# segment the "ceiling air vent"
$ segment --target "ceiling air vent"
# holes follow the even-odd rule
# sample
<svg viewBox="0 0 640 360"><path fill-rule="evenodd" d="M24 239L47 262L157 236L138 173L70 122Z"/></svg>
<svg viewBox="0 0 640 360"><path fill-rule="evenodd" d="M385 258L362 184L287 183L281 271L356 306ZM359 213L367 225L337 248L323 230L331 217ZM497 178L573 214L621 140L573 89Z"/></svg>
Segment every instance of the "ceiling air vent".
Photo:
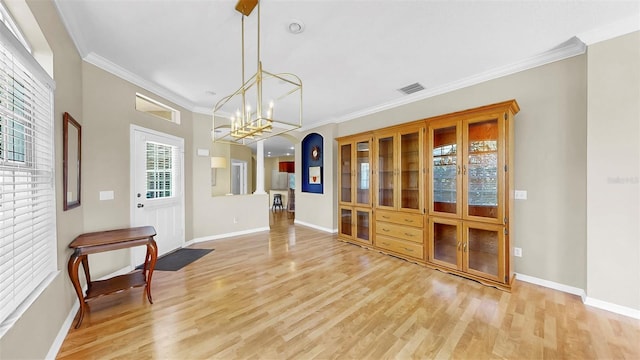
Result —
<svg viewBox="0 0 640 360"><path fill-rule="evenodd" d="M426 89L419 83L414 83L412 84L411 84L402 88L398 89L401 92L407 95Z"/></svg>

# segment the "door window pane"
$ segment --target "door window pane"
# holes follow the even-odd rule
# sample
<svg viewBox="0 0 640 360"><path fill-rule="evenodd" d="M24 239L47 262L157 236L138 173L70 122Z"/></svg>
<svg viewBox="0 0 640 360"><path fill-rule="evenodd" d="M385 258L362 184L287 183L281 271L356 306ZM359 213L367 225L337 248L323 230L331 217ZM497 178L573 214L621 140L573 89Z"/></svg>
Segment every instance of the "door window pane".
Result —
<svg viewBox="0 0 640 360"><path fill-rule="evenodd" d="M146 142L146 198L149 199L173 197L173 181L174 177L173 160L173 148L172 146L151 142Z"/></svg>

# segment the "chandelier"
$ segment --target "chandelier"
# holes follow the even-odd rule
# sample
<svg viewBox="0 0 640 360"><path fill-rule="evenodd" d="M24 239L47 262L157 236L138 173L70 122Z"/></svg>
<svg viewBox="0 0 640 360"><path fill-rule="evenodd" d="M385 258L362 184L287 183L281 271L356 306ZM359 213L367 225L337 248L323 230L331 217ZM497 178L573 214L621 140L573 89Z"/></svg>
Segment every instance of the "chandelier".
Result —
<svg viewBox="0 0 640 360"><path fill-rule="evenodd" d="M263 69L260 54L260 5L258 0L239 0L235 8L241 14L242 38L241 42L242 50L242 85L234 92L218 101L213 111L213 141L240 144L247 144L291 131L302 127L302 83L299 77L290 73L271 73ZM257 71L249 79L245 79L245 18L251 14L257 4Z"/></svg>

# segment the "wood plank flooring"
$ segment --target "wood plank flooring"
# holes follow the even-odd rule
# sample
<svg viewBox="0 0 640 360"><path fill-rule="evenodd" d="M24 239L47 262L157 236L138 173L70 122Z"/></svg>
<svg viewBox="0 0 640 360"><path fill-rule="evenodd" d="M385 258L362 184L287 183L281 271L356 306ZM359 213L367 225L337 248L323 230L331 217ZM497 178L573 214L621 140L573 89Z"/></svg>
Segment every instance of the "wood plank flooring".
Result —
<svg viewBox="0 0 640 360"><path fill-rule="evenodd" d="M550 358L593 359L640 359L640 321L585 306L579 297L518 281L509 293L336 240L336 236L293 224L284 211L275 214L272 231L198 244L196 248L215 248L213 252L177 272L154 272L152 287L153 306L146 301L142 287L93 300L80 330L71 328L58 354L58 359L314 359L334 358L373 359L394 358L533 359Z"/></svg>

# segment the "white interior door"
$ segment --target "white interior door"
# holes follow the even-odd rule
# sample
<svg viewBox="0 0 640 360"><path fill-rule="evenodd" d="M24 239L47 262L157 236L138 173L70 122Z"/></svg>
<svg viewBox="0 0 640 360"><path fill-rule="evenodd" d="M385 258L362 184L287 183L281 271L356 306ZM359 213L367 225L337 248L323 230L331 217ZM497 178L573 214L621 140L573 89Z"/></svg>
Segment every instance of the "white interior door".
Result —
<svg viewBox="0 0 640 360"><path fill-rule="evenodd" d="M131 226L154 226L157 234L155 238L158 246L159 256L183 246L185 241L184 228L184 153L184 139L132 125L131 132ZM132 265L136 266L143 263L146 251L146 247L136 247L131 249Z"/></svg>

